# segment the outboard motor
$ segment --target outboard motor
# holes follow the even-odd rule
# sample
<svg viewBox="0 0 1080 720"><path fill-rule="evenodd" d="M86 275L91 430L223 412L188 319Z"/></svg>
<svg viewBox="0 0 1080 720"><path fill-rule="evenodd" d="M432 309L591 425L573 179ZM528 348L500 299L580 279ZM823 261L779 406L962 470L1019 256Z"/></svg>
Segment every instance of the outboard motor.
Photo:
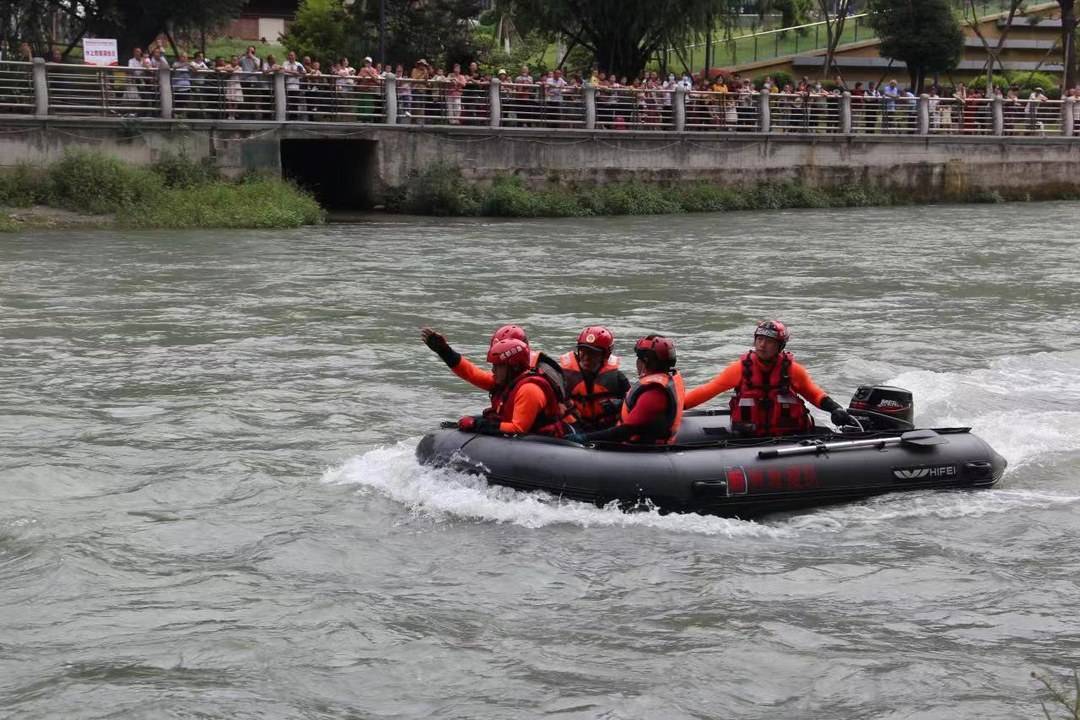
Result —
<svg viewBox="0 0 1080 720"><path fill-rule="evenodd" d="M914 427L913 421L914 413L912 393L905 389L889 386L875 386L865 385L859 387L851 399L848 409L849 413L857 418L865 429L889 430L896 429L909 429Z"/></svg>

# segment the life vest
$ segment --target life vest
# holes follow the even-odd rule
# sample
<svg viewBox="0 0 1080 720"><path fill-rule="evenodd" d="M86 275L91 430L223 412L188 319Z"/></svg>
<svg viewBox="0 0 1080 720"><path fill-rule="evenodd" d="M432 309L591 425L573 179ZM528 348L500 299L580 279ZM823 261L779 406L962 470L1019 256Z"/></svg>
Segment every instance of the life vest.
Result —
<svg viewBox="0 0 1080 720"><path fill-rule="evenodd" d="M681 424L684 404L685 390L681 375L676 370L666 372L655 372L641 377L636 385L628 392L622 405L621 422L627 422L632 411L643 392L652 385L660 387L668 394L667 413L665 429L652 440L657 444L672 444ZM629 442L641 442L641 436L631 436Z"/></svg>
<svg viewBox="0 0 1080 720"><path fill-rule="evenodd" d="M491 406L484 413L484 417L501 422L512 422L514 405L517 392L527 384L535 384L543 390L545 402L532 427L527 432L561 437L565 435L567 428L563 420L566 413L565 402L565 384L560 366L548 356L542 353L533 353L531 366L511 381L507 386L493 389L491 393Z"/></svg>
<svg viewBox="0 0 1080 720"><path fill-rule="evenodd" d="M790 369L794 359L792 353L783 350L770 368L755 358L755 353L751 349L742 358L743 374L741 383L730 401L732 424L733 430L754 436L762 437L806 433L813 428L813 420L802 400L790 388Z"/></svg>
<svg viewBox="0 0 1080 720"><path fill-rule="evenodd" d="M626 384L619 369L619 360L615 355L609 356L589 382L580 367L576 353L570 351L561 356L559 362L564 376L571 421L580 424L581 428L585 432L613 427L619 419L619 406L624 396Z"/></svg>

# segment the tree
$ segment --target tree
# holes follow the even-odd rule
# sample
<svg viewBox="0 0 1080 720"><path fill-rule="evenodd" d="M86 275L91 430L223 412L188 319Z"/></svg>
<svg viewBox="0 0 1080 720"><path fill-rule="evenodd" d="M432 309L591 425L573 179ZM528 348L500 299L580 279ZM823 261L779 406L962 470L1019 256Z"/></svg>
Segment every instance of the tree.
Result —
<svg viewBox="0 0 1080 720"><path fill-rule="evenodd" d="M385 0L386 20L386 57L378 60L410 63L422 57L432 62L461 62L471 60L475 53L470 41L471 20L479 14L480 0L428 0L421 2L406 0ZM377 0L359 1L346 8L340 0L302 0L296 19L282 38L283 45L298 53L320 58L354 57L377 54L379 43L379 4Z"/></svg>
<svg viewBox="0 0 1080 720"><path fill-rule="evenodd" d="M842 75L835 59L836 50L842 36L846 19L848 15L850 5L849 0L819 0L819 7L826 27L827 39L827 47L824 64L824 71L827 76L831 75L838 78L842 81ZM835 7L835 14L829 11Z"/></svg>
<svg viewBox="0 0 1080 720"><path fill-rule="evenodd" d="M1025 0L1010 0L1010 5L1006 22L997 41L996 45L992 46L979 28L980 20L977 7L978 0L965 0L965 20L968 26L979 39L987 56L984 67L987 79L986 85L988 96L993 86L993 67L995 62L1004 73L1005 69L1000 57L1006 39L1013 25L1014 18ZM970 10L971 16L968 20L966 12Z"/></svg>
<svg viewBox="0 0 1080 720"><path fill-rule="evenodd" d="M948 0L868 0L869 22L881 40L879 52L882 56L904 61L908 68L912 88L917 93L921 93L926 75L933 73L948 72L957 66L962 56L964 45L964 35Z"/></svg>
<svg viewBox="0 0 1080 720"><path fill-rule="evenodd" d="M755 11L761 19L767 14L777 12L781 14L781 27L788 28L806 24L810 22L810 12L813 6L813 0L756 0Z"/></svg>
<svg viewBox="0 0 1080 720"><path fill-rule="evenodd" d="M644 67L649 58L664 47L685 46L692 39L709 28L712 20L728 15L730 3L724 0L635 0L511 0L518 29L523 32L536 30L551 36L560 35L570 42L587 48L603 70L619 75L636 76Z"/></svg>
<svg viewBox="0 0 1080 720"><path fill-rule="evenodd" d="M123 56L136 46L144 48L162 33L174 38L178 33L213 29L238 13L248 0L217 0L212 3L201 0L3 0L0 4L0 20L5 22L4 30L14 29L14 34L7 36L9 46L24 41L31 43L37 51L43 54L49 48L41 46L63 43L67 46L62 51L65 56L86 35L117 39L119 53ZM60 24L67 28L64 37L53 37L49 27L55 13Z"/></svg>
<svg viewBox="0 0 1080 720"><path fill-rule="evenodd" d="M1061 13L1062 37L1062 52L1064 67L1063 89L1066 90L1075 86L1077 82L1077 62L1075 48L1077 24L1077 19L1075 11L1075 0L1057 0Z"/></svg>

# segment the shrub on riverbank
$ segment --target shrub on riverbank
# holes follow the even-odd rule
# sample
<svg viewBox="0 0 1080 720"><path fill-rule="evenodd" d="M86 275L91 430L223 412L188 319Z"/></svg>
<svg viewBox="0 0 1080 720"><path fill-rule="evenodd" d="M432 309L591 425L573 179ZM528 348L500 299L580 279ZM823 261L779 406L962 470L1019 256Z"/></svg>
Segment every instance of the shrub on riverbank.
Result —
<svg viewBox="0 0 1080 720"><path fill-rule="evenodd" d="M414 175L398 193L396 201L388 202L389 210L428 215L512 217L563 217L664 214L793 208L860 207L900 204L906 200L887 191L854 184L828 188L817 188L794 182L761 183L744 187L719 186L706 182L687 182L668 186L634 181L601 185L550 184L540 189L529 189L518 176L501 176L485 187L465 180L459 168L438 163L424 172Z"/></svg>
<svg viewBox="0 0 1080 720"><path fill-rule="evenodd" d="M192 161L183 155L163 154L159 160L148 168L133 167L101 153L70 152L41 173L22 165L0 179L0 206L23 207L38 204L94 215L114 214L119 225L144 228L198 228L291 227L322 222L324 213L312 196L288 182L272 177L246 178L238 182L223 179L210 161Z"/></svg>
<svg viewBox="0 0 1080 720"><path fill-rule="evenodd" d="M117 222L122 226L137 228L263 228L294 227L322 223L324 211L312 197L298 190L290 184L274 178L257 177L238 183L217 182L207 185L173 189L150 198L139 205L126 207L118 213Z"/></svg>

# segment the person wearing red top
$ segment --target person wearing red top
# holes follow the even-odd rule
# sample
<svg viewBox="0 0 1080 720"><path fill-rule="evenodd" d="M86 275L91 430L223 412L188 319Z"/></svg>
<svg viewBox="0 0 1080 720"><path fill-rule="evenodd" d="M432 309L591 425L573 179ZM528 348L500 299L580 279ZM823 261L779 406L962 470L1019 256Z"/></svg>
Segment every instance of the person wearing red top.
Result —
<svg viewBox="0 0 1080 720"><path fill-rule="evenodd" d="M561 356L558 362L564 373L566 398L571 414L568 420L584 431L594 430L614 426L618 418L619 406L630 386L629 381L618 368L618 358L612 355L614 339L610 330L601 326L588 326L579 335L576 349ZM490 392L497 385L492 372L479 367L452 349L444 336L429 327L421 329L422 340L444 361L455 375L478 388ZM528 343L525 331L518 325L504 325L492 335L492 344L501 339L516 338ZM540 352L530 351L530 367L536 368L540 356Z"/></svg>
<svg viewBox="0 0 1080 720"><path fill-rule="evenodd" d="M681 422L684 404L684 390L682 378L674 367L676 360L675 345L670 339L656 335L649 335L638 340L635 346L639 381L627 394L622 406L620 419L615 427L587 433L571 433L566 438L575 442L609 441L642 444L668 444L673 443Z"/></svg>
<svg viewBox="0 0 1080 720"><path fill-rule="evenodd" d="M562 403L562 377L558 366L549 358L543 356L536 365L531 365L531 351L527 343L518 338L496 340L489 349L487 358L493 367L494 388L491 393L491 405L482 415L462 417L458 422L458 430L488 434L523 434L534 433L561 436L566 432L562 420L564 409Z"/></svg>
<svg viewBox="0 0 1080 720"><path fill-rule="evenodd" d="M807 370L795 360L790 352L784 351L789 335L786 325L771 319L758 324L754 334L754 348L729 365L709 382L686 392L685 408L689 409L700 405L726 390L736 390L730 402L733 432L758 437L805 433L813 429L813 421L800 397L831 414L832 421L837 427L852 423L851 415L812 380Z"/></svg>

